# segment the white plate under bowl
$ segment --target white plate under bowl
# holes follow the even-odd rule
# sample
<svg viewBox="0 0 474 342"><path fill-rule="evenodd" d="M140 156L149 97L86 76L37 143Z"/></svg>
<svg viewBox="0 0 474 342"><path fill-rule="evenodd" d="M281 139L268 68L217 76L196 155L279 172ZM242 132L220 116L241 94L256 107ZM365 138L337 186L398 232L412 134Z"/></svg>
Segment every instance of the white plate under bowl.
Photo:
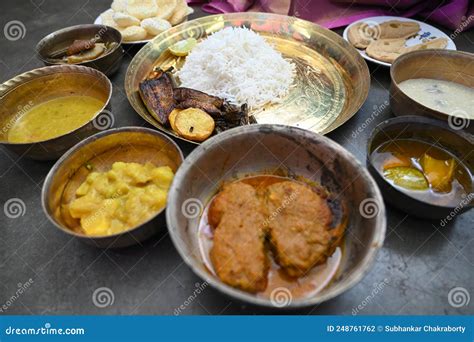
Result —
<svg viewBox="0 0 474 342"><path fill-rule="evenodd" d="M406 45L411 46L424 42L422 40L430 37L441 38L445 38L449 41L445 49L452 50L456 50L456 47L453 41L450 37L440 30L430 25L420 21L412 19L402 17L388 16L376 16L359 20L351 24L346 27L343 33L343 38L349 42L348 35L348 31L352 26L357 24L361 22L366 22L370 26L383 23L387 21L394 20L412 22L417 22L420 26L420 30L418 34L414 37L408 39ZM366 54L365 50L361 49L357 49L363 58L374 63L381 65L390 67L391 63L384 62L371 57Z"/></svg>

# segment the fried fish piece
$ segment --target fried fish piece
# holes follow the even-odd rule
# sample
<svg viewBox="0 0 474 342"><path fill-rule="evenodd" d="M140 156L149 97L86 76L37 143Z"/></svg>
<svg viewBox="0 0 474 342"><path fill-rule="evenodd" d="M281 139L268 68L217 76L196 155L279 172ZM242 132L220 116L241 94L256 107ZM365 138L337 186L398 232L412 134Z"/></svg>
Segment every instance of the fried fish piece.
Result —
<svg viewBox="0 0 474 342"><path fill-rule="evenodd" d="M181 102L189 100L194 100L201 103L205 103L213 106L219 108L224 104L224 100L218 97L211 95L205 93L194 89L184 87L180 87L175 89L174 95L176 102Z"/></svg>
<svg viewBox="0 0 474 342"><path fill-rule="evenodd" d="M208 214L209 223L215 229L212 248L210 252L211 261L219 278L228 285L253 293L262 291L266 288L269 263L265 247L265 215L256 191L252 186L241 182L227 184L220 193L215 197L210 206Z"/></svg>
<svg viewBox="0 0 474 342"><path fill-rule="evenodd" d="M167 72L160 72L156 78L144 80L139 84L139 93L148 110L161 124L166 125L168 122L170 114L175 107L175 101L173 95L173 84L171 79Z"/></svg>
<svg viewBox="0 0 474 342"><path fill-rule="evenodd" d="M267 189L265 196L266 211L271 246L276 260L289 276L296 277L303 276L315 266L324 263L328 257L332 254L331 247L338 237L329 229L332 222L332 213L325 199L308 186L292 181L284 181L270 185ZM339 230L337 234L343 234Z"/></svg>
<svg viewBox="0 0 474 342"><path fill-rule="evenodd" d="M220 109L209 103L203 102L199 102L198 100L194 99L187 99L183 101L178 103L177 103L176 107L180 109L197 108L198 108L204 111L210 115L214 117L218 117L222 116L222 113Z"/></svg>

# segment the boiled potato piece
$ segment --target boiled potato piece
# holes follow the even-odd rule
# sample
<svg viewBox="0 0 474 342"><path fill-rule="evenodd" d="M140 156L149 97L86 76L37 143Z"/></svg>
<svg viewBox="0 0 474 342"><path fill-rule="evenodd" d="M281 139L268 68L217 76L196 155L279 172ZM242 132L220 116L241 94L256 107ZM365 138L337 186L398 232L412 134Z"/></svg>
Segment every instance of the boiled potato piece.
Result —
<svg viewBox="0 0 474 342"><path fill-rule="evenodd" d="M140 26L146 30L149 35L155 36L165 31L170 28L171 28L171 24L166 20L157 18L156 17L154 18L149 18L142 20Z"/></svg>
<svg viewBox="0 0 474 342"><path fill-rule="evenodd" d="M185 138L190 140L199 142L203 141L209 137L213 132L215 127L215 123L213 118L208 114L200 109L194 108L189 108L179 112L176 116L174 123L177 133L181 136Z"/></svg>
<svg viewBox="0 0 474 342"><path fill-rule="evenodd" d="M117 25L121 26L122 27L136 26L140 25L140 20L128 14L119 12L115 12L113 15L113 19Z"/></svg>
<svg viewBox="0 0 474 342"><path fill-rule="evenodd" d="M145 39L147 35L147 31L141 27L139 26L130 26L121 31L122 36L124 41L136 41Z"/></svg>

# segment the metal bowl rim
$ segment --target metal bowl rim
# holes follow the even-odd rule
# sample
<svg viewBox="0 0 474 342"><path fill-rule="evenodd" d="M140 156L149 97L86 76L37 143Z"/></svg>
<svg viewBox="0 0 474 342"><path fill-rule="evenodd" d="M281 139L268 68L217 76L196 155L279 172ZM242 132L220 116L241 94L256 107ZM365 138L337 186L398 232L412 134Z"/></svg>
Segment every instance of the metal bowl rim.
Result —
<svg viewBox="0 0 474 342"><path fill-rule="evenodd" d="M378 251L383 245L386 229L386 220L385 207L381 193L375 181L368 171L352 154L337 143L322 135L296 127L282 125L262 124L253 124L255 125L242 126L228 130L205 141L188 155L174 177L169 194L173 195L175 186L190 168L197 157L204 156L208 150L216 146L223 140L229 140L236 136L245 134L250 132L254 133L259 131L261 127L288 134L292 130L304 135L309 139L320 139L322 143L328 145L339 153L365 176L374 192L374 197L379 205L379 211L376 220L374 233L368 250L356 272L351 273L342 285L338 287L336 291L328 292L325 296L308 298L292 301L288 306L281 308L274 306L270 299L259 297L247 292L229 286L195 265L192 258L188 256L182 248L180 240L174 229L175 221L167 207L166 214L167 227L172 241L179 254L191 270L198 276L220 292L237 299L248 303L276 309L293 309L311 306L324 302L337 296L355 286L371 269ZM171 203L170 197L167 203Z"/></svg>
<svg viewBox="0 0 474 342"><path fill-rule="evenodd" d="M47 193L58 169L75 153L90 143L109 135L118 134L125 132L137 132L147 134L155 135L160 137L171 144L178 152L182 165L184 158L181 148L172 139L161 132L150 128L133 126L125 126L127 127L113 128L95 134L81 141L72 147L58 159L48 173L44 181L41 193L41 201L43 212L54 226L60 230L72 236L94 240L98 240L122 236L123 235L139 229L146 224L153 220L165 211L167 206L166 205L158 212L147 220L134 227L122 232L110 235L96 236L89 236L75 232L58 224L49 213L47 209Z"/></svg>
<svg viewBox="0 0 474 342"><path fill-rule="evenodd" d="M63 74L80 73L90 74L98 79L102 79L106 82L108 89L108 96L102 107L95 113L93 117L81 126L59 136L40 141L28 142L22 142L12 143L7 140L5 141L0 140L0 144L17 146L51 142L56 139L62 138L79 130L91 123L103 112L110 103L113 91L113 85L109 78L105 74L98 70L93 68L81 65L52 65L30 70L18 75L0 84L0 88L6 87L1 98L0 96L0 105L2 100L1 99L9 93L15 91L16 88L33 80L42 77L51 75L65 73ZM39 75L36 73L46 72L54 69L58 69L57 71L50 73ZM5 84L13 81L14 84L10 85Z"/></svg>

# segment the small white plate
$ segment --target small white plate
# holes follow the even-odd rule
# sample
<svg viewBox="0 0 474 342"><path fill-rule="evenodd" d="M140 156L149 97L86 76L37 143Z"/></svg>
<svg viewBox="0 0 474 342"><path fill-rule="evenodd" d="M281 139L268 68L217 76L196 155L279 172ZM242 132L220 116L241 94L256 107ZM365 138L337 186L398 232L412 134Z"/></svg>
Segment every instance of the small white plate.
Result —
<svg viewBox="0 0 474 342"><path fill-rule="evenodd" d="M424 42L422 40L430 37L439 38L447 38L448 43L445 49L452 50L456 50L456 46L451 38L443 32L436 28L423 22L412 19L400 17L390 16L377 16L362 19L355 22L351 24L346 27L343 33L343 38L349 42L348 35L348 31L352 26L357 24L361 22L366 22L370 26L382 23L391 20L395 20L411 22L417 22L420 26L420 30L418 34L414 37L408 39L406 45L411 46ZM368 56L365 51L361 49L357 49L363 58L374 63L381 65L390 67L391 63L380 61Z"/></svg>

